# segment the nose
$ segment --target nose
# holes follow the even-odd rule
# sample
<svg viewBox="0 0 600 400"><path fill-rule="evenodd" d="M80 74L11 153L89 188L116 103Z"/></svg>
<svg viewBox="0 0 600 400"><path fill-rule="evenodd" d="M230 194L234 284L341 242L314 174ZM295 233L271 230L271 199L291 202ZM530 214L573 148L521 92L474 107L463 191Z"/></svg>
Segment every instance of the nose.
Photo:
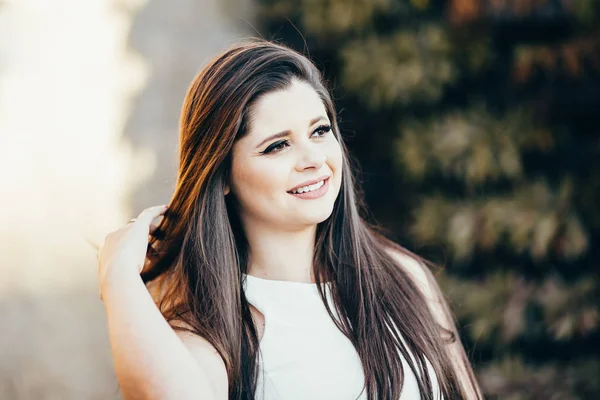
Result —
<svg viewBox="0 0 600 400"><path fill-rule="evenodd" d="M313 168L319 170L325 163L327 158L324 152L317 146L313 144L311 145L309 144L303 148L296 164L297 171L301 172L307 169Z"/></svg>

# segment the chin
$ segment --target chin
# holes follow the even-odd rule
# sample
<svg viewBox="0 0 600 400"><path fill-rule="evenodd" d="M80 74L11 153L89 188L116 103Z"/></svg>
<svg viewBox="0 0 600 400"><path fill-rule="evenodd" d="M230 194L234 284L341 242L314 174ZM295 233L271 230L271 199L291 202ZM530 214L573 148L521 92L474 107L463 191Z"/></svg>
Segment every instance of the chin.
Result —
<svg viewBox="0 0 600 400"><path fill-rule="evenodd" d="M332 215L333 209L334 208L330 208L332 209L326 210L321 209L320 212L311 213L310 215L306 215L304 219L308 225L315 225L321 223L325 221Z"/></svg>

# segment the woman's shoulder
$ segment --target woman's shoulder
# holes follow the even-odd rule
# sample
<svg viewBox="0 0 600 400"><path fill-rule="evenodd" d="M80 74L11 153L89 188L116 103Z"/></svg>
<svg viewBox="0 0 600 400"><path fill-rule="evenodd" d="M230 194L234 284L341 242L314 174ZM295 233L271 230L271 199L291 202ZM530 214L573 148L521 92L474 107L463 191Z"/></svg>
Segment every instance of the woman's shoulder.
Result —
<svg viewBox="0 0 600 400"><path fill-rule="evenodd" d="M399 267L403 269L427 298L431 299L436 291L437 287L436 281L433 275L421 258L404 249L398 245L393 243L385 247L387 253Z"/></svg>
<svg viewBox="0 0 600 400"><path fill-rule="evenodd" d="M427 304L432 315L439 325L447 329L453 326L454 322L442 291L435 277L423 259L394 243L385 249L399 267L403 269L408 276L415 284L421 293Z"/></svg>

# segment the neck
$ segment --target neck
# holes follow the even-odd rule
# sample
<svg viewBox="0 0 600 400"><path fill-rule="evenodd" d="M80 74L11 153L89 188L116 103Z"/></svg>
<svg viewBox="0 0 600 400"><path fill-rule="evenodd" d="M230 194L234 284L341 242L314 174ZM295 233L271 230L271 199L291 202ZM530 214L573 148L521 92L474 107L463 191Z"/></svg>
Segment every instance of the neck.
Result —
<svg viewBox="0 0 600 400"><path fill-rule="evenodd" d="M316 225L292 231L285 231L261 228L246 229L250 252L248 274L265 279L311 283L315 283L312 269L316 230Z"/></svg>

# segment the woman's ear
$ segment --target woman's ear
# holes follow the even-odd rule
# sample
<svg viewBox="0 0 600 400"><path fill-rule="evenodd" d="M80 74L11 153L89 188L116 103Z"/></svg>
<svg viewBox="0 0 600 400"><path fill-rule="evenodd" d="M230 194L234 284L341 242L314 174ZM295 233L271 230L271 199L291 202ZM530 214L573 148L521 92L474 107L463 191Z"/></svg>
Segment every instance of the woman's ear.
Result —
<svg viewBox="0 0 600 400"><path fill-rule="evenodd" d="M230 193L230 189L229 185L225 185L224 194L226 196Z"/></svg>

